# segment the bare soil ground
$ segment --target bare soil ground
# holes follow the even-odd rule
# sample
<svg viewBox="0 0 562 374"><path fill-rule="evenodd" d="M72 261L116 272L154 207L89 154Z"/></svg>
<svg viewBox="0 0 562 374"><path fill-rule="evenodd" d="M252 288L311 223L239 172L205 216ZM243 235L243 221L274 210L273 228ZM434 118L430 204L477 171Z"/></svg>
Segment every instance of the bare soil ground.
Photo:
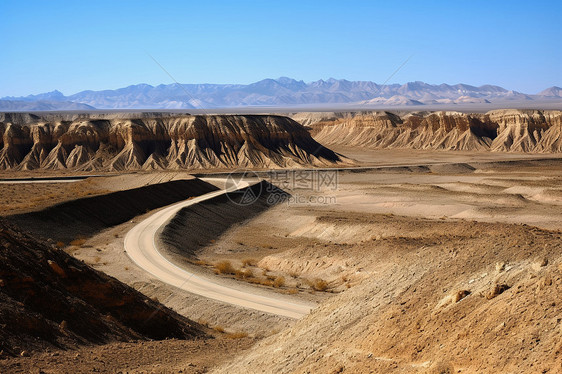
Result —
<svg viewBox="0 0 562 374"><path fill-rule="evenodd" d="M4 373L66 373L70 374L81 373L182 373L192 374L206 373L212 366L226 362L250 347L256 342L254 338L233 338L223 337L219 338L191 341L173 339L160 341L117 342L100 346L86 347L74 350L45 352L34 356L0 360L0 371Z"/></svg>
<svg viewBox="0 0 562 374"><path fill-rule="evenodd" d="M295 188L288 191L305 199L281 204L220 229L218 237L200 242L190 253L190 266L198 263L202 272L218 271L217 265L227 260L235 273L217 275L235 282L262 283L262 287L321 302L319 307L301 321L292 322L183 294L149 276L132 264L122 249L123 236L134 223L128 222L106 230L80 244L66 248L69 253L160 301L179 313L221 331L248 338L234 339L232 345L210 345L209 355L197 355L196 368L227 373L249 372L320 373L342 372L467 373L531 372L554 373L562 371L562 314L559 303L562 292L562 182L562 166L558 157L509 154L383 150L339 150L369 166L423 165L393 169L339 172L337 190L313 191ZM143 348L129 343L96 348L100 352L111 351L111 360L119 365L98 367L103 371L117 371L118 366L130 371L164 372L194 369L183 361L171 366L151 366L132 364L128 357L142 357ZM162 342L163 355L155 353L152 359L172 358L183 342ZM48 356L10 361L35 369L51 362ZM83 369L97 367L92 358L103 354L96 352L77 367ZM73 361L73 353L61 353L60 365ZM189 345L184 345L189 352L202 352L205 347ZM10 196L2 195L10 210ZM282 277L284 282L276 286L273 282ZM251 347L254 338L264 338ZM252 277L240 275L251 270ZM21 192L7 189L14 196Z"/></svg>
<svg viewBox="0 0 562 374"><path fill-rule="evenodd" d="M160 173L129 173L119 175L112 173L101 174L76 182L50 183L0 183L0 216L36 211L60 203L74 200L80 198L100 195L128 189L132 189L154 184L184 179L194 178L186 172L162 172ZM30 172L1 171L0 178L12 179L35 178L55 178L63 176L80 175L80 173L74 174L67 172L56 173L51 171L37 170Z"/></svg>

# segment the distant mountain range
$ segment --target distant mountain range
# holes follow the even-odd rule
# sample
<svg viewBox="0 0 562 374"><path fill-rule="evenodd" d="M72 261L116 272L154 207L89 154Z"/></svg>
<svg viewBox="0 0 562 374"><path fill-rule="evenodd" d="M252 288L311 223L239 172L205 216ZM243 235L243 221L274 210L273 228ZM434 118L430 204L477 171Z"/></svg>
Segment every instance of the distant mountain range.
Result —
<svg viewBox="0 0 562 374"><path fill-rule="evenodd" d="M56 90L51 92L21 97L5 97L0 100L0 110L76 110L99 109L177 109L226 108L257 106L286 107L324 105L332 104L353 106L378 107L394 107L428 105L449 105L527 102L555 101L562 98L562 88L554 86L533 95L505 89L499 86L487 85L477 87L465 84L450 85L446 84L434 85L417 81L404 84L381 85L368 81L354 81L330 79L307 83L284 77L277 79L265 79L248 85L232 84L173 84L153 86L146 84L140 84L114 90L93 91L89 90L66 96Z"/></svg>

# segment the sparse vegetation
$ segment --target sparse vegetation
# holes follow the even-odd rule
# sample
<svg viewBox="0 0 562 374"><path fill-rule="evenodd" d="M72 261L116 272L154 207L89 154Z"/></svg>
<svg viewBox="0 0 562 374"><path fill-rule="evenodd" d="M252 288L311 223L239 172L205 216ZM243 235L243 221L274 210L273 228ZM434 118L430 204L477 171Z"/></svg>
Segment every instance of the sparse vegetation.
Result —
<svg viewBox="0 0 562 374"><path fill-rule="evenodd" d="M241 270L236 270L235 275L236 277L240 279L244 279L253 278L254 276L254 275L251 269L245 269Z"/></svg>
<svg viewBox="0 0 562 374"><path fill-rule="evenodd" d="M215 264L215 269L217 273L222 274L230 274L234 275L236 273L235 270L230 261L221 261Z"/></svg>
<svg viewBox="0 0 562 374"><path fill-rule="evenodd" d="M204 260L198 259L196 260L189 260L192 264L200 266L212 266L212 264Z"/></svg>
<svg viewBox="0 0 562 374"><path fill-rule="evenodd" d="M248 334L245 332L236 332L234 333L230 333L226 334L226 337L230 339L240 339L248 337Z"/></svg>
<svg viewBox="0 0 562 374"><path fill-rule="evenodd" d="M257 266L257 260L256 260L252 258L248 258L243 260L242 261L242 266L244 267L253 266Z"/></svg>
<svg viewBox="0 0 562 374"><path fill-rule="evenodd" d="M218 325L212 328L214 329L214 330L220 333L224 333L225 331L225 330L222 326Z"/></svg>
<svg viewBox="0 0 562 374"><path fill-rule="evenodd" d="M80 247L78 246L82 246L86 241L86 239L84 238L76 238L70 242L70 245Z"/></svg>
<svg viewBox="0 0 562 374"><path fill-rule="evenodd" d="M327 290L328 288L328 284L325 280L318 278L316 279L314 279L311 283L311 287L316 291L321 291L323 292Z"/></svg>
<svg viewBox="0 0 562 374"><path fill-rule="evenodd" d="M285 285L285 278L281 276L277 276L273 281L273 286L277 288L282 287Z"/></svg>

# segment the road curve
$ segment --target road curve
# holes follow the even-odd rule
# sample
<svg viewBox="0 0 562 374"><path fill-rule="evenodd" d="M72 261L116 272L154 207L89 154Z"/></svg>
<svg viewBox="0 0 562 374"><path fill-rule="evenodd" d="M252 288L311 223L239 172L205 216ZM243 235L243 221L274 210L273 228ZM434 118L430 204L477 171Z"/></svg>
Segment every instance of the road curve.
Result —
<svg viewBox="0 0 562 374"><path fill-rule="evenodd" d="M243 181L224 190L214 191L195 198L171 205L155 213L132 228L125 237L124 245L127 255L140 267L162 281L186 291L205 297L239 306L277 315L298 319L309 313L314 306L310 303L287 301L287 298L272 292L270 296L258 295L250 292L251 286L240 289L216 283L213 276L197 275L172 263L159 252L156 243L156 236L159 229L163 226L181 209L227 193L248 187L250 183Z"/></svg>

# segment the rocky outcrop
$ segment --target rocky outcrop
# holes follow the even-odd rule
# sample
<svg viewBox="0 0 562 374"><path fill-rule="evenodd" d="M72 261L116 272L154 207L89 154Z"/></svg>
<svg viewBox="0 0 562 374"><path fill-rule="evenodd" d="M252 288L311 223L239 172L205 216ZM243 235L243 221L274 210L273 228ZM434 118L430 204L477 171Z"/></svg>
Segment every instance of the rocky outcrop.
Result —
<svg viewBox="0 0 562 374"><path fill-rule="evenodd" d="M3 134L0 146L0 169L28 170L41 168L52 169L93 170L188 169L245 167L258 168L297 167L304 165L329 166L347 162L342 157L316 142L302 125L288 118L279 116L229 116L225 115L207 116L142 116L138 118L75 118L71 120L57 120L45 121L39 117L14 117L5 114L1 117L0 130Z"/></svg>
<svg viewBox="0 0 562 374"><path fill-rule="evenodd" d="M354 115L333 115L318 119L316 122L307 121L316 140L329 146L355 146L373 148L401 148L482 151L540 153L553 153L562 152L561 132L562 128L562 112L556 111L497 110L482 114L467 114L455 112L415 113L401 116L387 112L361 113Z"/></svg>

